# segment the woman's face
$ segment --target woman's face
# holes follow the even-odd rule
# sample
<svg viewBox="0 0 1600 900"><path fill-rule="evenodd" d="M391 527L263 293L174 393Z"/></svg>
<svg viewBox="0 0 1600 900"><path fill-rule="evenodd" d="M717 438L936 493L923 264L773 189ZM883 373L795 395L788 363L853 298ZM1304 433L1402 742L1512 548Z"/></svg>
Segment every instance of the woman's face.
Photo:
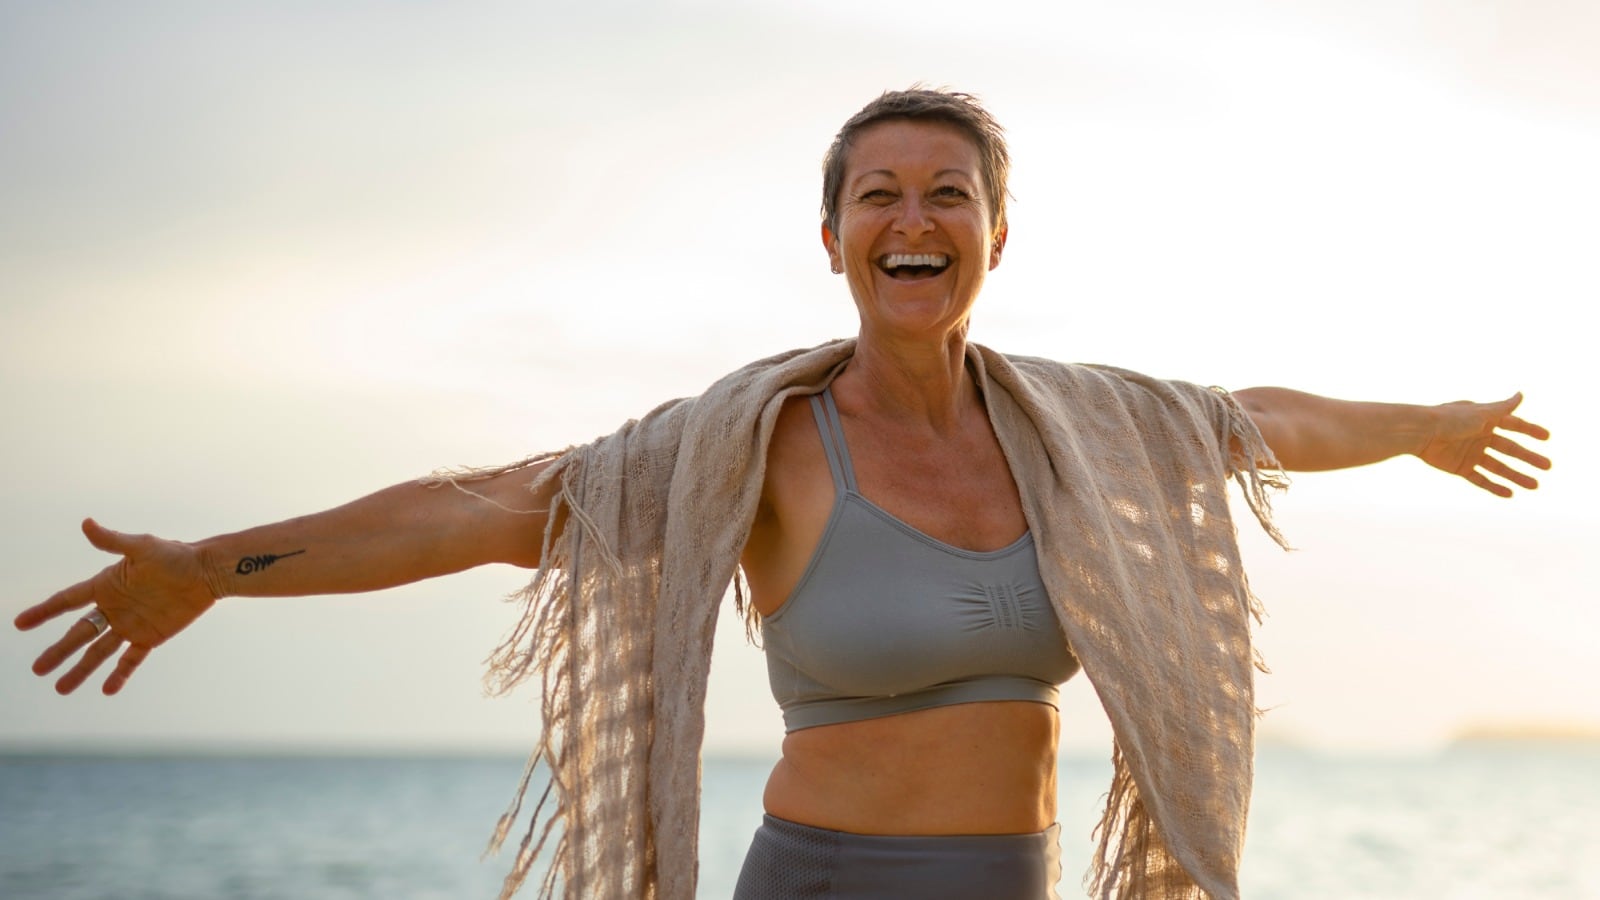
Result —
<svg viewBox="0 0 1600 900"><path fill-rule="evenodd" d="M862 336L897 340L943 338L958 329L962 334L986 273L998 264L1005 233L992 234L990 198L984 196L978 149L958 127L935 121L887 120L859 131L849 151L839 197L837 234L825 224L821 234L835 270L845 274L861 317Z"/></svg>

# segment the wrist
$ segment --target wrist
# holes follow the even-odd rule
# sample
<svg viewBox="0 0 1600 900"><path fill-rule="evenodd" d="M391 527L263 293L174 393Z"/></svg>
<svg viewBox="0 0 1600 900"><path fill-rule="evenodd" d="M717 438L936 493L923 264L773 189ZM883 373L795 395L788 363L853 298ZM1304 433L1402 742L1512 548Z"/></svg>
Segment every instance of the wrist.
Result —
<svg viewBox="0 0 1600 900"><path fill-rule="evenodd" d="M1422 458L1440 431L1439 425L1447 413L1447 404L1428 406L1405 406L1406 414L1399 429L1399 434L1406 448L1406 454Z"/></svg>
<svg viewBox="0 0 1600 900"><path fill-rule="evenodd" d="M215 547L207 541L186 544L195 552L201 583L213 602L235 594L234 574L229 564L219 556Z"/></svg>

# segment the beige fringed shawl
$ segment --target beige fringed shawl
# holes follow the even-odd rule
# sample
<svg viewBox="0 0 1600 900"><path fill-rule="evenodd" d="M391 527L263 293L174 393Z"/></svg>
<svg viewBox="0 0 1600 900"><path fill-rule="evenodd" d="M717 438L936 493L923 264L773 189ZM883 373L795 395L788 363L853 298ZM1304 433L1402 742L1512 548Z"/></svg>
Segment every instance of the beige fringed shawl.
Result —
<svg viewBox="0 0 1600 900"><path fill-rule="evenodd" d="M1020 490L1043 576L1070 644L1108 712L1116 737L1115 770L1090 881L1094 895L1107 898L1234 898L1252 774L1253 730L1251 619L1257 612L1242 573L1225 481L1234 473L1254 514L1274 537L1263 488L1274 484L1255 464L1272 458L1249 418L1226 393L1117 370L1003 356L973 344L968 351L996 433ZM552 512L567 516L560 534L546 533L542 568L522 594L523 618L491 659L490 684L503 691L533 676L543 683L543 730L513 803L499 824L491 849L499 847L515 820L538 762L550 773L502 896L512 895L543 851L554 851L541 896L691 900L696 888L701 742L714 625L761 495L768 442L785 397L818 392L853 354L853 340L761 360L725 377L699 397L671 402L591 443L507 467L555 459L535 480L560 486Z"/></svg>

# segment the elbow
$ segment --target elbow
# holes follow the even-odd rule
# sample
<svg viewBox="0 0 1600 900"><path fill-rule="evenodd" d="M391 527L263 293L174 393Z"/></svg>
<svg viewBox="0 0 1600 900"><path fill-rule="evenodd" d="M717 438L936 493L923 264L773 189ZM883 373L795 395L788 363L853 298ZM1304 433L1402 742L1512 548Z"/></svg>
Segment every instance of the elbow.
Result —
<svg viewBox="0 0 1600 900"><path fill-rule="evenodd" d="M1250 417L1258 429L1262 431L1264 421L1271 418L1273 406L1271 399L1272 388L1264 388L1254 387L1230 392L1235 401Z"/></svg>
<svg viewBox="0 0 1600 900"><path fill-rule="evenodd" d="M1235 401L1250 419L1265 446L1250 453L1234 437L1234 445L1230 448L1236 459L1242 459L1249 454L1254 456L1253 463L1258 467L1287 471L1293 468L1291 461L1295 456L1294 433L1282 412L1282 404L1277 401L1282 389L1257 387L1230 392Z"/></svg>

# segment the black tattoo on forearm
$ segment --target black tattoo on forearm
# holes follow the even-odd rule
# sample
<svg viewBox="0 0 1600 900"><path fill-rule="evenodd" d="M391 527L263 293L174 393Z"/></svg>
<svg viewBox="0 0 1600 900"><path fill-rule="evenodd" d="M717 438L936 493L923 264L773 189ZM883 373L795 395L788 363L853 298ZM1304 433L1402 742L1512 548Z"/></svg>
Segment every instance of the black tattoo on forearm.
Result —
<svg viewBox="0 0 1600 900"><path fill-rule="evenodd" d="M302 554L307 551L303 549L284 554L270 554L242 557L238 562L235 570L237 574L247 575L268 567L279 560L287 557Z"/></svg>

